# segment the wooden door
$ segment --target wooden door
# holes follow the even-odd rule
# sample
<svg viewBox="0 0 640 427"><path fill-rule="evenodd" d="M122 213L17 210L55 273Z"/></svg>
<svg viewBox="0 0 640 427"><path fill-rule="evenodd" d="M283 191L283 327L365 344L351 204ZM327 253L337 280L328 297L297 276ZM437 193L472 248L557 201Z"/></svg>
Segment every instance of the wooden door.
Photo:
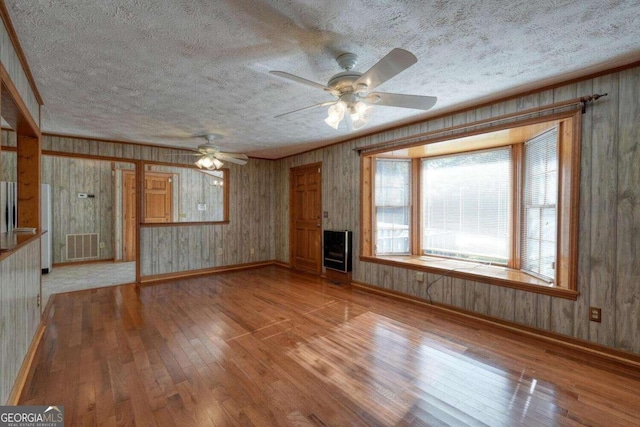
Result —
<svg viewBox="0 0 640 427"><path fill-rule="evenodd" d="M172 174L146 171L145 176L144 209L144 222L149 223L159 223L172 222Z"/></svg>
<svg viewBox="0 0 640 427"><path fill-rule="evenodd" d="M136 201L136 176L134 171L123 171L123 191L122 195L123 217L123 253L122 258L124 262L135 261L136 257Z"/></svg>
<svg viewBox="0 0 640 427"><path fill-rule="evenodd" d="M310 272L320 274L322 266L322 250L321 246L322 218L321 177L321 163L291 169L290 180L291 195L290 200L290 263L293 268Z"/></svg>

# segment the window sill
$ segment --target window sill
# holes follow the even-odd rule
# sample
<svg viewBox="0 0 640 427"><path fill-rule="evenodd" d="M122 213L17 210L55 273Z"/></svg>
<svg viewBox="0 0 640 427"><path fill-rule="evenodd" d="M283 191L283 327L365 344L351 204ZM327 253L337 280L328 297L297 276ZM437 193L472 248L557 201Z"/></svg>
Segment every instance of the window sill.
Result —
<svg viewBox="0 0 640 427"><path fill-rule="evenodd" d="M576 300L579 294L577 291L550 285L546 282L522 272L504 267L487 265L455 260L424 256L402 255L392 256L360 256L360 261L376 263L422 271L434 274L445 274L446 276L475 281L500 286L572 300Z"/></svg>

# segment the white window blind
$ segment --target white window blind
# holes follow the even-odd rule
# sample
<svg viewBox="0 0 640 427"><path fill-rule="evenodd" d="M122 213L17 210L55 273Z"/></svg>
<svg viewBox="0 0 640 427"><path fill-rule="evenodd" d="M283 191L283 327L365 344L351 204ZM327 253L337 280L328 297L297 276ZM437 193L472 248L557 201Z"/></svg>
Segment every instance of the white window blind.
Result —
<svg viewBox="0 0 640 427"><path fill-rule="evenodd" d="M554 128L526 142L524 146L524 181L521 255L522 263L522 269L551 281L555 279L555 272L557 237L558 140L557 128Z"/></svg>
<svg viewBox="0 0 640 427"><path fill-rule="evenodd" d="M436 255L504 264L508 262L510 250L511 195L512 179L511 154L510 148L499 149L422 159L422 248L423 254Z"/></svg>
<svg viewBox="0 0 640 427"><path fill-rule="evenodd" d="M410 179L411 164L410 160L394 160L378 159L376 163L375 186L375 218L376 254L405 254L410 253L409 227L410 219L410 202L411 198Z"/></svg>

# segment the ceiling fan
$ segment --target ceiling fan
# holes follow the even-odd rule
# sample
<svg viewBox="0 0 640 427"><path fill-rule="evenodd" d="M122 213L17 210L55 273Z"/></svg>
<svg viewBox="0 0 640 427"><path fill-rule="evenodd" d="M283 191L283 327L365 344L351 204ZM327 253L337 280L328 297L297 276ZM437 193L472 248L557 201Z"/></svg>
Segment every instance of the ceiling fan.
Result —
<svg viewBox="0 0 640 427"><path fill-rule="evenodd" d="M201 157L194 164L201 169L205 169L210 171L220 169L223 165L223 161L243 165L247 164L248 156L244 154L222 152L219 147L215 146L213 141L222 137L216 134L207 133L197 136L205 138L207 142L198 146L196 151L193 155Z"/></svg>
<svg viewBox="0 0 640 427"><path fill-rule="evenodd" d="M275 118L315 108L329 106L328 117L324 120L327 124L337 130L344 117L348 128L359 129L366 125L373 112L373 105L378 105L426 110L434 106L437 101L437 97L399 94L380 92L371 92L375 88L416 63L417 59L412 53L402 49L395 48L367 71L363 73L353 71L358 59L357 55L352 53L345 53L335 58L341 68L346 70L331 77L326 86L282 71L270 71L270 74L323 90L334 96L337 100L328 101L275 116Z"/></svg>

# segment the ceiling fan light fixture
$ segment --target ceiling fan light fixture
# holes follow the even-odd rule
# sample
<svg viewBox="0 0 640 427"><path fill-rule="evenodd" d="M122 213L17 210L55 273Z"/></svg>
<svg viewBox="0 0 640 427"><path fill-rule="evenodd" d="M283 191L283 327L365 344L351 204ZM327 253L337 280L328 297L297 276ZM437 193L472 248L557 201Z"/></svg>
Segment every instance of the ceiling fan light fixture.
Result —
<svg viewBox="0 0 640 427"><path fill-rule="evenodd" d="M330 114L324 121L330 126L335 129L337 130L342 118L339 117L335 115Z"/></svg>
<svg viewBox="0 0 640 427"><path fill-rule="evenodd" d="M342 100L329 107L328 112L328 117L324 120L328 125L337 130L340 123L344 117L345 112L347 108L346 104Z"/></svg>
<svg viewBox="0 0 640 427"><path fill-rule="evenodd" d="M195 162L195 165L199 168L210 169L213 165L213 159L212 159L208 156L203 156Z"/></svg>
<svg viewBox="0 0 640 427"><path fill-rule="evenodd" d="M207 155L202 157L194 163L199 169L215 170L219 169L223 166L223 162L211 156Z"/></svg>
<svg viewBox="0 0 640 427"><path fill-rule="evenodd" d="M215 169L219 169L223 166L223 162L217 159L213 159L212 162Z"/></svg>
<svg viewBox="0 0 640 427"><path fill-rule="evenodd" d="M356 130L364 127L367 123L373 112L373 108L362 101L358 101L351 109L350 114L354 129Z"/></svg>

